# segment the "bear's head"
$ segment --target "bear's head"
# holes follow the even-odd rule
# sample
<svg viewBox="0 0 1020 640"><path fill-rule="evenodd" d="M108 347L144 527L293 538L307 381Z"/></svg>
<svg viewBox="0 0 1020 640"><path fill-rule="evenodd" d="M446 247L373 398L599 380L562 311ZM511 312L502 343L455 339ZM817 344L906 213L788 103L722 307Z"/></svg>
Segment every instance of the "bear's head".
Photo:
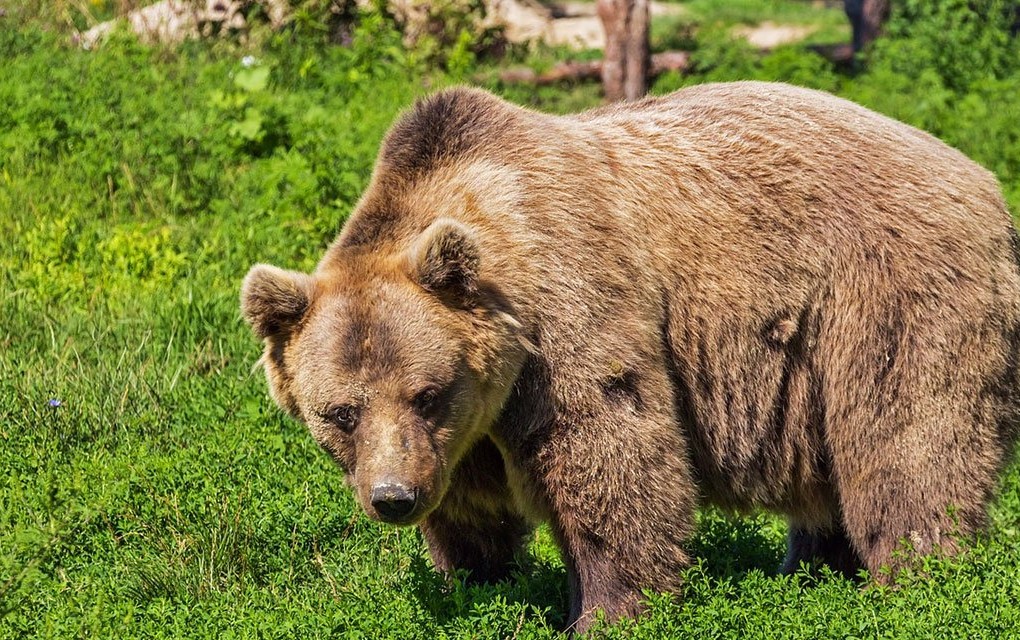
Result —
<svg viewBox="0 0 1020 640"><path fill-rule="evenodd" d="M475 232L458 221L440 218L402 249L382 252L354 246L331 251L313 275L289 271L266 265L254 265L243 282L241 300L242 314L266 346L262 360L272 396L279 406L306 424L317 441L342 468L362 508L373 518L401 525L417 523L440 503L457 463L496 418L525 360L528 342L521 335L522 327L494 286L485 279L481 251Z"/></svg>

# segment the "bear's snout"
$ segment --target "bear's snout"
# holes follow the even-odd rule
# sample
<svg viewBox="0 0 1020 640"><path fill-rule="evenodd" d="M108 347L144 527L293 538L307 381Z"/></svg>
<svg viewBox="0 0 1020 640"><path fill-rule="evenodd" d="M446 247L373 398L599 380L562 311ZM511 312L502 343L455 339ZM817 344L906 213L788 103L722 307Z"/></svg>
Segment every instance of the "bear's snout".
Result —
<svg viewBox="0 0 1020 640"><path fill-rule="evenodd" d="M417 489L408 487L398 482L386 481L373 486L370 496L370 502L382 520L389 522L398 522L407 518L414 510L417 504L418 494Z"/></svg>

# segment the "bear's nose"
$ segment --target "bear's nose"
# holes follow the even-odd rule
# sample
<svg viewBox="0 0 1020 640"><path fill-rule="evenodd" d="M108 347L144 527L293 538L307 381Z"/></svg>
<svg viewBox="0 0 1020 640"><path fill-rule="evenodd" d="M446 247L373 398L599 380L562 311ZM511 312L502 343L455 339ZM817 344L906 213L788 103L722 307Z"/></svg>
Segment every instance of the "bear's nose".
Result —
<svg viewBox="0 0 1020 640"><path fill-rule="evenodd" d="M383 483L373 487L370 496L372 506L384 520L398 520L407 516L415 509L417 496L415 491L403 485L394 483Z"/></svg>

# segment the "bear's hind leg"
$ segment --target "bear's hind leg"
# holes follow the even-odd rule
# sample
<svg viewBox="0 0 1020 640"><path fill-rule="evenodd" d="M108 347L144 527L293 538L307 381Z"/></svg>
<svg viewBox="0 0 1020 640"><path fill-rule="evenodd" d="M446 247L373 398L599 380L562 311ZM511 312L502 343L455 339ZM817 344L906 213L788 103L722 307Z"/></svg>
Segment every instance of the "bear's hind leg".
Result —
<svg viewBox="0 0 1020 640"><path fill-rule="evenodd" d="M832 473L845 531L873 580L890 583L898 570L916 565L918 555L955 553L962 542L986 525L988 504L995 489L1006 446L999 428L1002 421L1011 415L1016 372L1008 357L1012 353L1011 336L1002 333L1004 321L974 300L988 300L988 291L926 291L926 296L900 296L878 301L850 290L843 302L861 305L843 311L823 331L816 350L828 358L822 392L826 416L825 439L831 453Z"/></svg>
<svg viewBox="0 0 1020 640"><path fill-rule="evenodd" d="M841 524L837 524L826 530L810 529L791 522L787 539L788 551L780 571L784 574L791 574L797 571L802 563L807 564L813 571L817 569L819 564L823 563L844 576L851 579L855 578L863 565Z"/></svg>
<svg viewBox="0 0 1020 640"><path fill-rule="evenodd" d="M940 399L938 412L927 408L936 406L936 401L886 409L889 421L852 446L835 449L833 458L843 520L848 537L873 579L889 584L898 570L914 565L917 556L932 554L953 555L962 541L986 525L986 508L995 486L996 468L1000 459L994 439L981 424L974 424L974 415L959 411L959 398ZM851 454L847 451L865 452L871 449L870 455Z"/></svg>
<svg viewBox="0 0 1020 640"><path fill-rule="evenodd" d="M894 467L874 470L854 483L855 489L841 492L848 536L872 578L881 583L891 583L899 570L913 565L919 555L937 554L952 555L958 550L960 540L970 536L985 524L983 488L979 486L964 492L963 486L975 480L950 467L939 469L934 464L925 472L917 470L907 474Z"/></svg>

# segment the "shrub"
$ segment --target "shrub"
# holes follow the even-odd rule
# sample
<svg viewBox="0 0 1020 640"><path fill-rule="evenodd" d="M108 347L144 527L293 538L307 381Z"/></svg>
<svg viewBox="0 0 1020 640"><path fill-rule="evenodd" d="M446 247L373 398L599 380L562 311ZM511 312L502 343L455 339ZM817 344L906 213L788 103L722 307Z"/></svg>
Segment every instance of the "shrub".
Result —
<svg viewBox="0 0 1020 640"><path fill-rule="evenodd" d="M1020 48L1016 39L1010 36L1014 4L1011 0L942 0L938 2L923 0L904 0L894 5L895 10L886 27L886 35L877 41L870 56L870 65L890 68L909 77L917 77L926 72L935 72L946 87L958 92L965 92L974 82L989 78L1002 78L1016 73L1020 67Z"/></svg>

